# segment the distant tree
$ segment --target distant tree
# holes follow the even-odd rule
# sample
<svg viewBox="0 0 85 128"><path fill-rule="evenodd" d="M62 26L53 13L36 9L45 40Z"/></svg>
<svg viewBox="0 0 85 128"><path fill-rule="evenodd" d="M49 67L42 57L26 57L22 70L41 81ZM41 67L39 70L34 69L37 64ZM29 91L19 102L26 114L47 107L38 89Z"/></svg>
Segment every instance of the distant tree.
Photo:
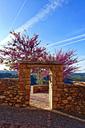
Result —
<svg viewBox="0 0 85 128"><path fill-rule="evenodd" d="M70 74L74 72L78 68L74 65L77 61L77 58L75 56L75 52L72 50L71 50L67 52L63 52L62 50L58 51L55 55L49 55L47 52L45 47L41 47L39 46L40 42L38 40L38 35L35 35L31 38L29 38L29 37L25 35L21 35L21 33L19 33L11 32L11 34L15 37L12 40L12 42L9 42L7 46L3 47L5 48L0 50L1 56L2 59L5 55L5 58L4 59L6 64L9 64L10 68L13 69L18 69L18 60L26 60L30 62L34 62L38 61L45 62L51 62L56 61L54 62L60 63L64 65L64 69L63 74L64 74L64 78L69 77ZM42 73L44 76L48 74L48 70L46 69L45 71L44 69ZM15 63L14 65L12 64Z"/></svg>

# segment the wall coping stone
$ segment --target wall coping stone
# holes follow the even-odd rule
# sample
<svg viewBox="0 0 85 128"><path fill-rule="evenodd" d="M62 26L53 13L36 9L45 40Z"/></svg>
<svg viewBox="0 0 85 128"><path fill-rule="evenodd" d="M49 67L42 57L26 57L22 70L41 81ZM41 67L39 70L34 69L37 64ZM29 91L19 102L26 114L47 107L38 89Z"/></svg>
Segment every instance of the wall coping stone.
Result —
<svg viewBox="0 0 85 128"><path fill-rule="evenodd" d="M34 62L22 61L18 61L18 63L22 64L35 65L63 65L59 63L54 61L50 62L51 61L46 62L42 62L40 61Z"/></svg>

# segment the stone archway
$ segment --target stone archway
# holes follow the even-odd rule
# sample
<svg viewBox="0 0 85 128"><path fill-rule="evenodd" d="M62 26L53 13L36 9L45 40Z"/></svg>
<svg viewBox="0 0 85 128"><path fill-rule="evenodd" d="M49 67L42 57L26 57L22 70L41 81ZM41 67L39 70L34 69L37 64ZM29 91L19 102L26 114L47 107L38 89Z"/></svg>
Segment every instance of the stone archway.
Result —
<svg viewBox="0 0 85 128"><path fill-rule="evenodd" d="M54 62L48 62L50 63L46 62L42 63L43 62L32 62L22 61L24 62L19 62L19 93L20 95L24 95L27 101L29 102L30 100L30 72L31 68L49 68L50 72L50 76L49 91L49 103L50 109L59 109L60 107L60 102L59 104L62 95L63 87L63 66L62 64L58 64Z"/></svg>

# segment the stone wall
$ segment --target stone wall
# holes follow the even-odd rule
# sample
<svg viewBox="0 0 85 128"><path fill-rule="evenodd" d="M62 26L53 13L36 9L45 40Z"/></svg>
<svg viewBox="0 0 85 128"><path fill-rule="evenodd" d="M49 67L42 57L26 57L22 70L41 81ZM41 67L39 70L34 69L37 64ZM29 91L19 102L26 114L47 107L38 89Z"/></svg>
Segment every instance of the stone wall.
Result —
<svg viewBox="0 0 85 128"><path fill-rule="evenodd" d="M32 86L33 90L32 88L33 92L34 93L48 93L49 91L49 86L47 85L36 85Z"/></svg>
<svg viewBox="0 0 85 128"><path fill-rule="evenodd" d="M76 115L81 114L79 115L84 115L85 117L85 86L75 85L69 85L71 84L67 85L63 84L62 88L61 89L59 88L55 88L58 90L53 93L57 93L56 96L55 98L54 96L53 102L55 102L54 104L57 106L56 109L59 110L69 113L74 113ZM21 107L25 107L29 106L29 101L25 94L23 95L19 93L19 86L18 79L0 79L0 104L10 105L12 106ZM54 95L55 97L55 94Z"/></svg>
<svg viewBox="0 0 85 128"><path fill-rule="evenodd" d="M75 85L69 85L71 84L67 85L64 84L64 88L62 90L62 94L60 99L58 100L56 99L60 110L64 111L65 112L72 113L76 115L81 114L79 115L84 115L85 117L85 86Z"/></svg>
<svg viewBox="0 0 85 128"><path fill-rule="evenodd" d="M19 86L18 81L18 79L0 79L0 104L4 105L8 105L12 106L21 107L29 106L29 103L27 99L26 98L25 94L23 95L19 93L18 84Z"/></svg>

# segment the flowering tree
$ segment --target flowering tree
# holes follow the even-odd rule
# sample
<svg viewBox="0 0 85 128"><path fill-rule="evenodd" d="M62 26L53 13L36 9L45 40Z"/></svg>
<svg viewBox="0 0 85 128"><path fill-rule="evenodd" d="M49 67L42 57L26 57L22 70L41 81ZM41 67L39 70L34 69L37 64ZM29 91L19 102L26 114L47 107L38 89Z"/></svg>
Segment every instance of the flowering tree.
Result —
<svg viewBox="0 0 85 128"><path fill-rule="evenodd" d="M78 69L79 68L74 65L79 61L77 61L77 57L75 57L75 51L72 50L65 52L64 53L61 49L60 51L56 53L55 57L55 61L57 61L59 63L63 64L63 75L66 79L68 77Z"/></svg>
<svg viewBox="0 0 85 128"><path fill-rule="evenodd" d="M38 42L38 35L35 35L31 38L29 38L29 37L25 35L23 36L19 33L12 32L10 33L14 36L14 40L13 38L11 43L9 42L7 46L5 46L3 50L0 50L1 56L3 56L6 64L9 64L10 68L17 69L18 69L18 63L16 63L20 60L27 60L32 62L33 60L33 62L36 61L45 60L47 55L46 49L43 47L39 47L39 43L41 42ZM15 63L14 65L12 64Z"/></svg>
<svg viewBox="0 0 85 128"><path fill-rule="evenodd" d="M48 57L47 57L49 62L56 62L60 64L63 64L63 74L64 78L68 78L70 75L76 71L77 71L78 67L74 65L79 61L77 61L77 57L75 57L75 51L71 50L66 52L65 53L62 49L60 50L54 55L48 55ZM44 70L46 71L42 72L42 75L45 76L45 74L48 74L48 70Z"/></svg>
<svg viewBox="0 0 85 128"><path fill-rule="evenodd" d="M67 52L64 52L61 50L54 55L50 55L46 52L46 48L42 47L39 46L40 42L38 42L38 35L35 35L31 38L27 37L29 36L24 35L24 36L19 33L11 32L11 33L14 37L14 39L12 39L12 43L11 41L7 46L6 45L2 51L2 49L0 50L1 56L2 57L6 56L5 57L4 59L7 65L8 63L10 67L10 68L14 69L18 69L18 60L26 60L30 62L37 62L35 61L47 62L45 61L49 62L56 61L54 62L60 63L64 65L64 69L63 74L64 72L64 77L67 77L77 69L78 68L74 65L77 61L77 58L75 58L75 54L73 53L76 53L72 50ZM48 71L43 69L44 73L42 72L43 75L48 74ZM15 63L15 65L12 64Z"/></svg>

